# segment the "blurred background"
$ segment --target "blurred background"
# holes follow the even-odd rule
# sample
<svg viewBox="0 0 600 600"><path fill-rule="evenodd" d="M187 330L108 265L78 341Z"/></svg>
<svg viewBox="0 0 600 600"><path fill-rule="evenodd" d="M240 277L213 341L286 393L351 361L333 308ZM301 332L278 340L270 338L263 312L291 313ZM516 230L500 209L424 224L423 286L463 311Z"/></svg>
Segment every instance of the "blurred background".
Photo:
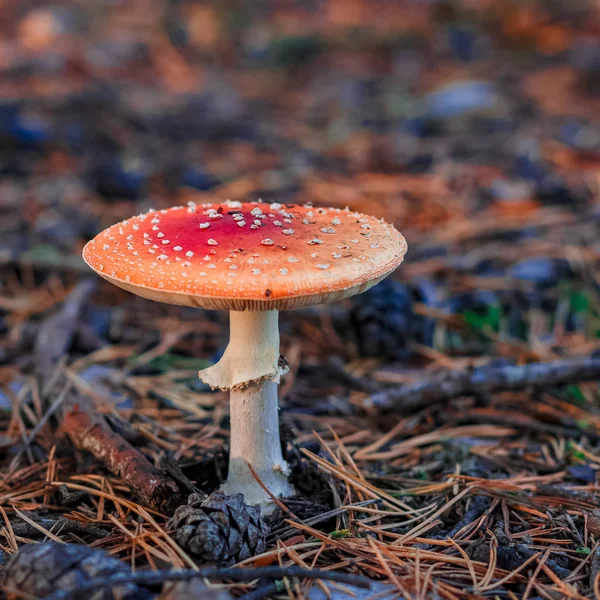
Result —
<svg viewBox="0 0 600 600"><path fill-rule="evenodd" d="M331 342L346 360L404 361L408 358L475 357L550 358L555 352L594 351L600 324L597 307L598 194L600 155L600 10L593 0L329 0L291 1L110 0L47 2L20 0L0 3L0 349L0 360L9 365L3 383L12 381L16 368L26 368L27 350L34 343L39 316L60 301L78 278L90 274L79 257L84 243L105 227L132 214L194 200L257 199L349 206L393 221L409 240L409 254L393 280L352 301L326 309L332 331L312 331L306 356ZM87 332L73 349L83 353L107 343L137 343L150 348L177 319L197 320L198 313L143 302L103 285L86 319ZM223 346L227 335L209 322L200 333L183 333L172 345L184 356L211 356Z"/></svg>
<svg viewBox="0 0 600 600"><path fill-rule="evenodd" d="M0 509L6 520L0 563L26 538L44 535L14 510L26 511L68 541L84 539L137 567L155 564L145 546L177 568L187 565L156 533L158 525L131 518L130 488L65 438L61 405L90 399L90 415L104 414L117 439L127 439L157 466L168 456L199 489L211 493L225 477L229 434L227 393L209 391L196 372L219 358L228 340L227 314L150 303L98 279L80 258L84 244L107 226L138 213L193 201L256 200L347 206L392 221L409 241L406 262L389 278L366 293L341 303L281 313L281 341L290 369L280 388L283 443L300 496L287 505L302 518L339 515L319 525L330 539L307 562L384 578L381 553L363 558L376 547L413 552L388 563L418 598L441 576L440 598L528 595L543 598L600 595L600 396L597 382L581 381L598 374L600 340L600 4L595 0L0 0ZM506 382L507 364L536 375L537 388L496 394L490 372ZM445 370L480 386L474 391L413 394ZM400 513L327 512L368 496ZM314 534L288 527L275 530L268 543L302 544ZM62 514L105 529L67 530L53 518ZM576 355L592 360L591 375L563 367ZM504 570L532 569L505 585L505 572L487 568L492 562ZM85 494L73 494L59 482L78 485ZM477 562L479 583L465 555Z"/></svg>

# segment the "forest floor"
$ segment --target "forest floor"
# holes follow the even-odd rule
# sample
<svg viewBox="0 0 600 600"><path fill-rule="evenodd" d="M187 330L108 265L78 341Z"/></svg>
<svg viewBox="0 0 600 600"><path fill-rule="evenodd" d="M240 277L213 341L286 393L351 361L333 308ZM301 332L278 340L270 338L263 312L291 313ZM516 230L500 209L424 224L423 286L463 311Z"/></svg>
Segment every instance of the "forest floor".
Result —
<svg viewBox="0 0 600 600"><path fill-rule="evenodd" d="M105 467L78 443L72 396L82 419L97 418L146 457L184 499L192 489L210 495L225 477L228 437L228 396L205 388L195 373L217 359L227 342L227 314L162 305L134 297L96 278L80 258L83 245L105 227L140 212L193 202L247 199L346 206L393 221L410 245L405 262L390 279L351 301L281 313L282 351L291 367L280 388L282 431L298 494L271 518L266 548L240 562L243 568L292 565L350 573L388 584L381 593L416 598L600 598L600 202L600 10L591 2L529 0L433 1L340 0L239 2L66 0L54 3L4 2L0 8L0 515L3 562L29 542L50 539L102 549L134 569L195 568L203 563L175 542L167 521L173 508ZM281 594L294 598L331 589L303 578L236 584L224 575L214 580L247 600Z"/></svg>

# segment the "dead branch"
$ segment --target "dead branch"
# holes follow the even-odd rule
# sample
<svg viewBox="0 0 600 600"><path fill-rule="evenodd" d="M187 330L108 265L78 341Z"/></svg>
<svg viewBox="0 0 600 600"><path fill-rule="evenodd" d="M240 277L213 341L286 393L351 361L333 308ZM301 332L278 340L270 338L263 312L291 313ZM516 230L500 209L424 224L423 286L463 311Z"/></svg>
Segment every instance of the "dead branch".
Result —
<svg viewBox="0 0 600 600"><path fill-rule="evenodd" d="M146 457L122 437L113 431L102 416L97 414L82 398L76 403L67 407L63 421L63 429L76 447L87 451L104 464L107 469L125 481L144 502L159 509L171 513L182 501L181 495L175 482L150 463Z"/></svg>
<svg viewBox="0 0 600 600"><path fill-rule="evenodd" d="M60 360L67 352L78 324L81 313L86 303L96 287L97 282L92 279L86 279L77 284L63 303L62 308L45 320L40 328L34 348L35 371L45 384L50 380Z"/></svg>
<svg viewBox="0 0 600 600"><path fill-rule="evenodd" d="M582 490L578 490L560 485L552 485L538 484L535 489L537 495L539 495L566 499L598 506L600 505L600 498L595 493Z"/></svg>
<svg viewBox="0 0 600 600"><path fill-rule="evenodd" d="M413 384L390 388L371 395L363 401L363 407L368 410L387 411L403 411L414 410L430 404L438 403L458 397L525 389L529 387L552 387L577 382L600 379L600 357L577 357L577 358L558 360L546 363L532 363L520 366L494 366L486 365L474 368L443 372L423 379Z"/></svg>
<svg viewBox="0 0 600 600"><path fill-rule="evenodd" d="M178 463L171 455L167 454L167 455L162 456L159 463L162 470L166 473L183 489L187 490L190 494L194 493L199 494L205 498L208 496L190 480L186 477Z"/></svg>
<svg viewBox="0 0 600 600"><path fill-rule="evenodd" d="M82 593L101 588L111 588L124 583L134 583L145 586L162 584L166 581L183 581L197 578L218 579L239 582L245 582L257 579L268 579L277 580L285 577L317 579L351 585L365 589L370 589L371 582L365 577L345 573L315 569L306 569L293 566L287 567L277 567L267 566L242 568L236 567L210 567L197 570L167 570L147 571L131 573L118 573L113 576L93 578L83 584L68 590L60 590L46 597L46 600L67 600L71 598L82 597Z"/></svg>
<svg viewBox="0 0 600 600"><path fill-rule="evenodd" d="M74 534L81 537L90 536L96 539L107 537L109 530L90 524L61 517L57 519L45 518L36 519L35 522L56 535ZM27 522L21 523L10 523L15 535L20 537L33 538L45 537L45 533Z"/></svg>

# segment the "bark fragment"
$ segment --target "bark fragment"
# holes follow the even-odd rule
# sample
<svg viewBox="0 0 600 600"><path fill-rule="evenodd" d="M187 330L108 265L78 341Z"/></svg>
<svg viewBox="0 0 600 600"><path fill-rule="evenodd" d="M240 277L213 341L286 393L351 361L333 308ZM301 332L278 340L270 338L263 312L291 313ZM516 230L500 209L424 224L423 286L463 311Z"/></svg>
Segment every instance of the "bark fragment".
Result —
<svg viewBox="0 0 600 600"><path fill-rule="evenodd" d="M182 502L181 494L176 483L155 466L141 453L122 437L113 431L102 416L95 413L91 407L82 401L68 406L64 416L63 429L76 447L87 451L104 464L107 469L125 481L144 502L160 510L170 513Z"/></svg>

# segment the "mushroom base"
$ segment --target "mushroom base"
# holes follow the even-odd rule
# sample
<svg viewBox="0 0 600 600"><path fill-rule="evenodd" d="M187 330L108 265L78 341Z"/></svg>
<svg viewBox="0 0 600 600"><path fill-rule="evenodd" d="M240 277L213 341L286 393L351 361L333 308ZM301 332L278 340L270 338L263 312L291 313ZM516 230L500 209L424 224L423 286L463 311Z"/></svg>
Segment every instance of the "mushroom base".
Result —
<svg viewBox="0 0 600 600"><path fill-rule="evenodd" d="M278 411L277 384L269 380L263 380L257 383L250 383L247 387L232 389L230 393L231 415L231 441L228 477L221 490L228 495L242 493L246 502L251 505L257 505L261 507L263 514L270 514L276 507L272 499L259 484L248 467L249 463L265 487L276 497L288 497L294 495L294 489L288 481L289 467L283 458L280 441Z"/></svg>

